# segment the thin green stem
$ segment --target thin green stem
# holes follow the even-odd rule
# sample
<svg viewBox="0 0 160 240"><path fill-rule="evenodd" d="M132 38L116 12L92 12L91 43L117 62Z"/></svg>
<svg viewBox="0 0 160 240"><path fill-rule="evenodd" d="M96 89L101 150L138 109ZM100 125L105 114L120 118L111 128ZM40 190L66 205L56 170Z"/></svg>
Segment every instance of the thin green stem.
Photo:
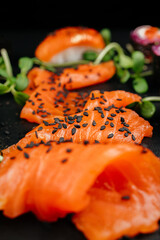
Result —
<svg viewBox="0 0 160 240"><path fill-rule="evenodd" d="M104 48L100 53L94 62L94 64L99 64L107 53L112 49L118 50L116 51L120 54L124 54L123 51L123 50L119 44L115 42L113 42L111 43Z"/></svg>
<svg viewBox="0 0 160 240"><path fill-rule="evenodd" d="M3 58L5 65L7 73L9 77L13 77L13 73L11 63L7 52L6 49L2 48L4 49L1 49L1 54Z"/></svg>
<svg viewBox="0 0 160 240"><path fill-rule="evenodd" d="M54 68L59 67L66 67L78 65L82 64L86 64L90 62L91 61L85 60L81 60L73 62L67 62L60 64L53 63L49 63L43 62L38 59L34 58L33 60L35 64L41 65L45 67L56 67Z"/></svg>
<svg viewBox="0 0 160 240"><path fill-rule="evenodd" d="M143 103L145 101L160 101L160 96L148 96L150 97L146 97L142 99Z"/></svg>
<svg viewBox="0 0 160 240"><path fill-rule="evenodd" d="M153 71L152 70L148 70L148 71L141 72L138 76L144 77L153 75ZM137 74L132 74L129 76L133 78L137 77Z"/></svg>

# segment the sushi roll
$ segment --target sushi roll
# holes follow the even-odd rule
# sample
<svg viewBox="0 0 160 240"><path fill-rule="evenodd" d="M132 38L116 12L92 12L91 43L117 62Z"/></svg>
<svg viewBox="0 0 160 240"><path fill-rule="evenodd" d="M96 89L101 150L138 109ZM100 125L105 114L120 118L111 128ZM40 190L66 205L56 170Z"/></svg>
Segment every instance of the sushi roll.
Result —
<svg viewBox="0 0 160 240"><path fill-rule="evenodd" d="M144 25L136 28L135 30L131 31L130 36L131 43L134 49L137 50L142 51L148 60L149 59L151 62L152 58L152 53L151 49L152 45L156 43L160 43L160 29L156 27L153 27L149 25Z"/></svg>
<svg viewBox="0 0 160 240"><path fill-rule="evenodd" d="M94 29L81 27L66 27L55 31L51 33L40 43L35 51L35 56L42 61L47 62L61 64L65 62L68 62L77 61L81 60L84 52L88 50L93 50L97 52L101 51L105 46L105 43L100 33Z"/></svg>
<svg viewBox="0 0 160 240"><path fill-rule="evenodd" d="M156 44L158 45L153 45L151 49L152 50L153 64L154 77L156 82L159 87L160 85L160 81L158 81L160 77L160 44Z"/></svg>

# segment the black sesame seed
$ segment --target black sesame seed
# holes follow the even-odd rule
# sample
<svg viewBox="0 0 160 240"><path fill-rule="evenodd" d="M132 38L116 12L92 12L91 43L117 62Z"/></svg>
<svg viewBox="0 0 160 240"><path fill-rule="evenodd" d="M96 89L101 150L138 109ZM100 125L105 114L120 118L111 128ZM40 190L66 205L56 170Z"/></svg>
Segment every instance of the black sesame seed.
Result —
<svg viewBox="0 0 160 240"><path fill-rule="evenodd" d="M43 130L43 127L39 127L38 130L39 131Z"/></svg>
<svg viewBox="0 0 160 240"><path fill-rule="evenodd" d="M76 119L77 123L80 123L82 120L83 116L77 116L77 121Z"/></svg>
<svg viewBox="0 0 160 240"><path fill-rule="evenodd" d="M66 158L62 160L61 159L61 163L65 163L69 160Z"/></svg>
<svg viewBox="0 0 160 240"><path fill-rule="evenodd" d="M114 117L117 115L113 113L112 112L111 116Z"/></svg>
<svg viewBox="0 0 160 240"><path fill-rule="evenodd" d="M113 133L110 133L107 138L111 138L115 135Z"/></svg>
<svg viewBox="0 0 160 240"><path fill-rule="evenodd" d="M24 153L24 157L28 159L29 159L29 154L25 152Z"/></svg>
<svg viewBox="0 0 160 240"><path fill-rule="evenodd" d="M32 114L33 115L35 115L35 111L33 109Z"/></svg>
<svg viewBox="0 0 160 240"><path fill-rule="evenodd" d="M36 130L35 133L36 138L38 138L38 134Z"/></svg>
<svg viewBox="0 0 160 240"><path fill-rule="evenodd" d="M109 123L109 121L107 121L106 120L105 125L108 125Z"/></svg>
<svg viewBox="0 0 160 240"><path fill-rule="evenodd" d="M62 124L60 122L58 125L58 129L62 129Z"/></svg>
<svg viewBox="0 0 160 240"><path fill-rule="evenodd" d="M129 137L127 136L129 135L127 131L124 135L125 137Z"/></svg>
<svg viewBox="0 0 160 240"><path fill-rule="evenodd" d="M24 150L18 145L17 144L17 149L20 151Z"/></svg>
<svg viewBox="0 0 160 240"><path fill-rule="evenodd" d="M132 140L135 141L136 139L134 135L132 133Z"/></svg>
<svg viewBox="0 0 160 240"><path fill-rule="evenodd" d="M51 151L52 147L53 146L49 146L49 147L46 152L47 153L49 153Z"/></svg>
<svg viewBox="0 0 160 240"><path fill-rule="evenodd" d="M67 128L67 124L63 123L62 124L63 128L66 129Z"/></svg>
<svg viewBox="0 0 160 240"><path fill-rule="evenodd" d="M83 144L84 142L84 146L85 145L89 144L89 141L88 140L84 140Z"/></svg>
<svg viewBox="0 0 160 240"><path fill-rule="evenodd" d="M107 127L104 125L102 126L101 126L100 130L103 130Z"/></svg>
<svg viewBox="0 0 160 240"><path fill-rule="evenodd" d="M89 124L87 123L82 124L83 127L85 127Z"/></svg>
<svg viewBox="0 0 160 240"><path fill-rule="evenodd" d="M118 131L123 132L125 131L124 126L123 128L119 128Z"/></svg>
<svg viewBox="0 0 160 240"><path fill-rule="evenodd" d="M56 133L57 131L57 129L54 129L52 132L52 134Z"/></svg>
<svg viewBox="0 0 160 240"><path fill-rule="evenodd" d="M60 137L59 139L59 143L65 142L64 141L64 137Z"/></svg>
<svg viewBox="0 0 160 240"><path fill-rule="evenodd" d="M88 116L89 115L88 112L83 112L84 117L85 116Z"/></svg>
<svg viewBox="0 0 160 240"><path fill-rule="evenodd" d="M126 195L125 195L120 198L123 200L129 200L130 198L130 196Z"/></svg>
<svg viewBox="0 0 160 240"><path fill-rule="evenodd" d="M107 117L108 120L113 120L113 117Z"/></svg>
<svg viewBox="0 0 160 240"><path fill-rule="evenodd" d="M114 127L114 125L112 121L110 124L111 127Z"/></svg>
<svg viewBox="0 0 160 240"><path fill-rule="evenodd" d="M101 118L104 118L105 117L103 113L101 114Z"/></svg>
<svg viewBox="0 0 160 240"><path fill-rule="evenodd" d="M76 128L72 128L71 132L73 136L76 132Z"/></svg>
<svg viewBox="0 0 160 240"><path fill-rule="evenodd" d="M70 120L69 119L68 124L72 124L76 121L73 120Z"/></svg>
<svg viewBox="0 0 160 240"><path fill-rule="evenodd" d="M82 127L78 124L75 124L74 126L75 128L79 128Z"/></svg>
<svg viewBox="0 0 160 240"><path fill-rule="evenodd" d="M101 143L97 140L95 140L95 143Z"/></svg>
<svg viewBox="0 0 160 240"><path fill-rule="evenodd" d="M66 151L68 153L70 153L72 150L73 149L67 148Z"/></svg>
<svg viewBox="0 0 160 240"><path fill-rule="evenodd" d="M43 121L43 123L46 125L44 126L49 126L49 123L47 121Z"/></svg>
<svg viewBox="0 0 160 240"><path fill-rule="evenodd" d="M125 122L125 119L122 117L120 118L121 122Z"/></svg>
<svg viewBox="0 0 160 240"><path fill-rule="evenodd" d="M94 120L93 119L92 126L96 126L96 121Z"/></svg>

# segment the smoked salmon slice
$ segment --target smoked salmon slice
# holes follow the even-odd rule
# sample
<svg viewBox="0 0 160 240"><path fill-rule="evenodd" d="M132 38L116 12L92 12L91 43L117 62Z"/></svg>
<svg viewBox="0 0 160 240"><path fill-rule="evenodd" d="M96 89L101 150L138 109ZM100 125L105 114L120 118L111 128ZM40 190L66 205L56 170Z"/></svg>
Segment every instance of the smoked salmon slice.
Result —
<svg viewBox="0 0 160 240"><path fill-rule="evenodd" d="M76 61L82 59L82 54L87 50L91 49L99 52L101 50L105 47L105 43L100 33L94 29L81 27L64 27L66 28L59 29L49 34L38 46L35 51L35 56L41 60L45 62L62 63L66 61Z"/></svg>
<svg viewBox="0 0 160 240"><path fill-rule="evenodd" d="M141 117L135 112L129 109L122 107L119 108L113 105L106 107L96 107L92 110L85 109L80 113L72 115L66 116L52 117L47 121L43 120L43 122L31 131L15 145L13 145L8 149L12 150L16 149L18 143L19 147L24 147L32 142L39 143L42 141L46 142L52 140L56 141L61 142L68 140L78 143L88 142L91 143L107 143L112 142L137 143L141 143L144 137L151 137L152 135L153 128L148 121L145 120ZM8 151L7 149L2 151L4 152Z"/></svg>
<svg viewBox="0 0 160 240"><path fill-rule="evenodd" d="M29 100L26 103L21 112L20 117L25 119L31 122L41 123L44 120L48 121L47 120L51 118L53 116L65 116L81 112L83 109L88 99L89 93L85 92L84 93L72 92L67 91L66 89L56 88L54 84L43 84L36 88L36 89L30 96Z"/></svg>
<svg viewBox="0 0 160 240"><path fill-rule="evenodd" d="M38 68L37 67L32 69L28 74L29 84L27 88L24 92L30 95L38 86L44 83L49 83L53 82L57 84L55 85L59 87L65 87L65 89L70 90L77 89L97 84L105 82L112 78L115 73L116 69L113 61L110 61L102 63L96 65L92 64L93 63L80 65L76 68L66 68L60 73L62 74L57 75L54 73L47 70L42 69Z"/></svg>
<svg viewBox="0 0 160 240"><path fill-rule="evenodd" d="M32 122L40 123L44 120L48 120L52 116L65 116L81 112L84 107L91 110L95 107L100 105L104 107L108 107L114 103L118 107L125 106L129 104L137 101L138 103L142 98L136 94L131 93L119 90L110 92L104 91L100 91L96 90L91 92L89 97L89 92L70 92L65 89L61 89L57 90L53 84L49 83L38 87L31 95L29 99L26 103L21 112L20 117Z"/></svg>
<svg viewBox="0 0 160 240"><path fill-rule="evenodd" d="M88 192L91 198L90 202L87 208L73 217L73 221L79 230L83 232L87 239L92 240L113 240L118 239L123 236L127 236L132 237L140 233L148 233L153 232L159 228L158 221L160 218L160 160L152 157L154 155L148 150L140 147L130 146L132 149L130 153L126 152L126 146L122 155L113 161L110 161L103 173L99 175L93 186Z"/></svg>
<svg viewBox="0 0 160 240"><path fill-rule="evenodd" d="M106 145L100 144L88 144L64 143L58 144L54 142L49 142L37 144L33 143L24 148L17 147L16 152L10 151L3 155L4 159L0 164L0 208L7 217L13 218L31 210L39 219L47 221L55 221L58 217L63 217L68 213L77 213L72 220L76 225L85 235L88 239L97 240L113 240L127 234L132 236L140 232L146 233L153 231L158 228L158 221L160 218L160 161L151 151L141 146L133 144L116 144L110 143Z"/></svg>

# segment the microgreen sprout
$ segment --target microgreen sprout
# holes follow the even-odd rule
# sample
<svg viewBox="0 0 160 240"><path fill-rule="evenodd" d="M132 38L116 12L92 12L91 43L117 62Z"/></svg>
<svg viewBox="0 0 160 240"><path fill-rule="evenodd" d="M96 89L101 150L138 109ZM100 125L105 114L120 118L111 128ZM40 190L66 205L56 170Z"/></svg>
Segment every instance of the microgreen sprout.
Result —
<svg viewBox="0 0 160 240"><path fill-rule="evenodd" d="M154 115L156 111L156 106L151 102L159 102L160 100L160 96L149 96L144 98L140 101L142 102L135 102L125 107L128 108L133 109L137 112L143 117L147 119L148 119L154 116Z"/></svg>

